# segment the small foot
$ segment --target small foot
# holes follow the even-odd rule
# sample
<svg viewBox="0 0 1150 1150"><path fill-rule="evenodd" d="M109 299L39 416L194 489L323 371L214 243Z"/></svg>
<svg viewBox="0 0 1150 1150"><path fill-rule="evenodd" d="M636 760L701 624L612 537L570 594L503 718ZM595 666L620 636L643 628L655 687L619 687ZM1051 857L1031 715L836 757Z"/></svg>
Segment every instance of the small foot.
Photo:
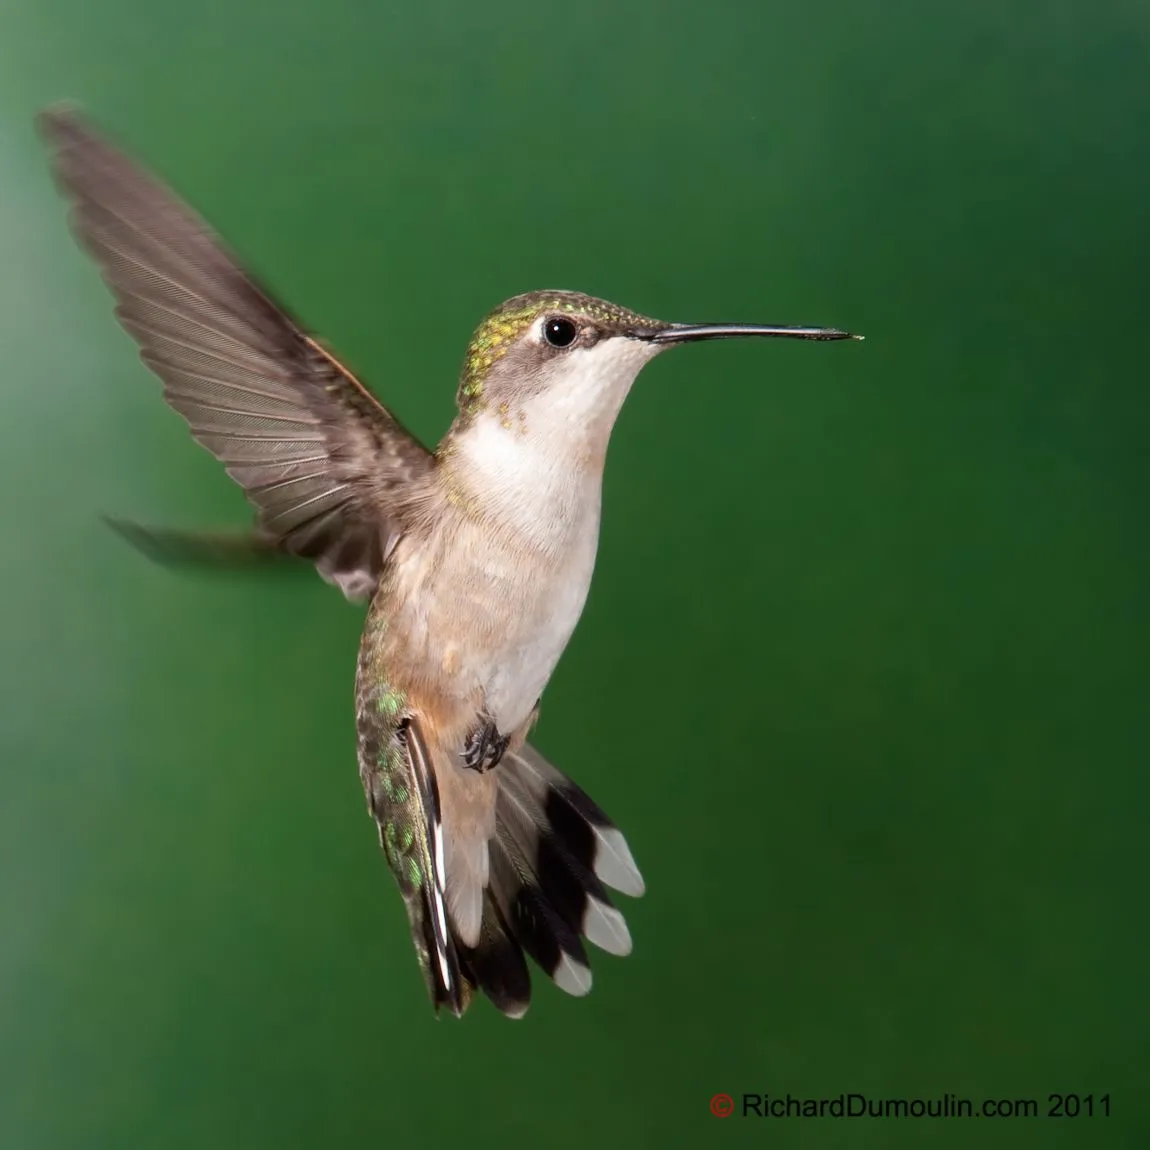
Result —
<svg viewBox="0 0 1150 1150"><path fill-rule="evenodd" d="M492 721L484 718L471 732L464 746L462 756L465 766L481 773L493 768L499 763L509 744L510 737L501 735Z"/></svg>

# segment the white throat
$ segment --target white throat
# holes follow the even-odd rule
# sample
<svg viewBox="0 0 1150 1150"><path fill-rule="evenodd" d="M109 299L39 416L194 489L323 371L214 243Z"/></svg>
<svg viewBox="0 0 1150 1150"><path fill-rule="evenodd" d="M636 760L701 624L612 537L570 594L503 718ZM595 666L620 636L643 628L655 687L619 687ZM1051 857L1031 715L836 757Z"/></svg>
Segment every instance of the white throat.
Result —
<svg viewBox="0 0 1150 1150"><path fill-rule="evenodd" d="M598 530L602 474L611 430L638 371L660 348L641 341L621 338L608 340L558 361L538 388L509 403L488 405L458 436L452 454L452 470L481 505L506 526L550 550L574 534Z"/></svg>

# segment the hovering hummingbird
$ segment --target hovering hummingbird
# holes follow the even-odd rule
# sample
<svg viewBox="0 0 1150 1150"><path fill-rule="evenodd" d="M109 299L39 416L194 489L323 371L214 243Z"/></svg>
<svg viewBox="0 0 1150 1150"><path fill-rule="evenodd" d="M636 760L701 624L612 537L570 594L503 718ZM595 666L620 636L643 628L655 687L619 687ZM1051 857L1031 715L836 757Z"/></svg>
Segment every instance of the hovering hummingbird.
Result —
<svg viewBox="0 0 1150 1150"><path fill-rule="evenodd" d="M124 527L137 542L219 557L289 556L309 561L351 601L369 601L355 684L359 774L384 853L400 888L432 1004L461 1016L478 988L507 1016L521 1017L531 1000L526 953L566 992L581 996L591 988L584 939L615 955L629 954L632 939L606 888L639 897L645 885L624 837L595 802L527 743L542 694L583 610L596 558L605 454L616 417L641 367L670 346L742 335L827 340L857 338L837 329L726 324L683 325L654 320L591 296L559 290L519 294L488 314L470 340L458 389L458 415L436 449L429 452L348 370L246 272L206 225L170 191L103 138L73 109L59 106L40 114L39 127L53 149L56 180L72 205L71 224L117 300L116 314L197 441L220 460L257 510L254 532L233 540Z"/></svg>

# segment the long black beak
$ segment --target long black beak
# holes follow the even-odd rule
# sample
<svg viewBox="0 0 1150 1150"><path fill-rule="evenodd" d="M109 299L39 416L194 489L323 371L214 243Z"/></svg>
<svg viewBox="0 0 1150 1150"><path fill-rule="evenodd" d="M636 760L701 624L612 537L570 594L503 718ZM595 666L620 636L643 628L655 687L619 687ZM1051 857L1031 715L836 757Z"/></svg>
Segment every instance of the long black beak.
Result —
<svg viewBox="0 0 1150 1150"><path fill-rule="evenodd" d="M865 337L837 329L799 326L780 326L733 324L705 324L701 325L673 325L667 328L640 336L651 342L663 344L740 337L775 337L822 341L850 339L861 340Z"/></svg>

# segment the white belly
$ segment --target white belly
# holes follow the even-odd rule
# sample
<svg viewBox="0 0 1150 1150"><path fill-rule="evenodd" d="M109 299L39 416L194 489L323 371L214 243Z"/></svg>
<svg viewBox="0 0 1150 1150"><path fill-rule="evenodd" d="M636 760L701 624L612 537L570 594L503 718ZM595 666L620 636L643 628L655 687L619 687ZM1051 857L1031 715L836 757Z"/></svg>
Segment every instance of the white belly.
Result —
<svg viewBox="0 0 1150 1150"><path fill-rule="evenodd" d="M401 542L396 555L393 617L404 637L405 655L426 670L438 690L463 700L479 696L501 733L509 734L524 724L541 696L580 618L589 590L598 544L599 506L597 492L571 509L559 532L544 544L510 531L493 531L488 523L448 511L444 522L428 537Z"/></svg>
<svg viewBox="0 0 1150 1150"><path fill-rule="evenodd" d="M597 549L598 515L592 523L579 524L561 554L545 559L482 537L468 539L464 560L447 566L434 599L453 604L443 619L450 619L451 636L444 639L456 649L462 681L480 687L489 713L502 733L514 732L529 716L543 692L580 618L588 592Z"/></svg>
<svg viewBox="0 0 1150 1150"><path fill-rule="evenodd" d="M578 622L587 598L594 559L594 546L561 578L544 579L520 585L520 606L509 604L511 611L505 639L498 645L499 653L485 670L484 690L488 708L501 732L514 731L527 719L543 692Z"/></svg>
<svg viewBox="0 0 1150 1150"><path fill-rule="evenodd" d="M555 436L540 435L540 422L552 416L551 405L540 410L527 405L523 417L536 434L526 437L497 419L480 418L458 441L443 480L447 506L443 527L420 544L418 588L409 584L406 602L422 604L421 617L408 633L424 632L430 657L440 654L460 694L473 696L477 690L501 733L512 734L531 715L571 636L587 599L598 543L602 470L601 451L590 464L564 422Z"/></svg>

